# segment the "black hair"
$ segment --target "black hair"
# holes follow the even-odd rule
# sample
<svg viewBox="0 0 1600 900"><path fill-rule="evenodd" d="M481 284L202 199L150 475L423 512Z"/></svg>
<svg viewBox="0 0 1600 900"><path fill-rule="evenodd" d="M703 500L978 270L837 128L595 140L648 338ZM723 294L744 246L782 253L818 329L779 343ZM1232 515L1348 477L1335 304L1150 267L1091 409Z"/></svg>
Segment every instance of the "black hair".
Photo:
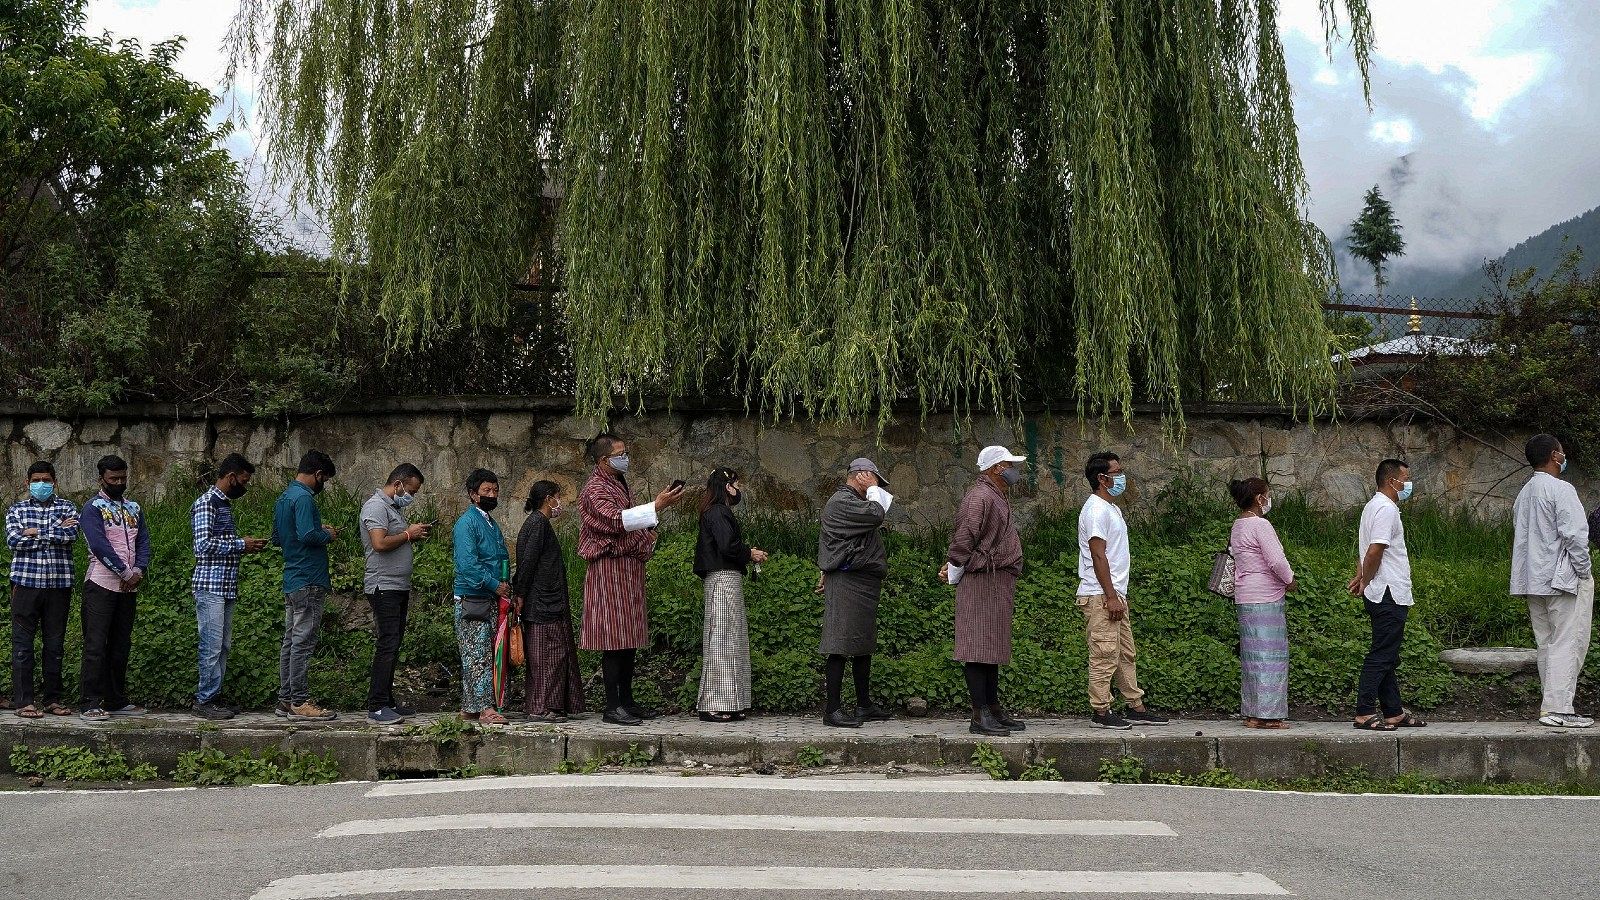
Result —
<svg viewBox="0 0 1600 900"><path fill-rule="evenodd" d="M336 476L336 468L332 459L325 453L319 450L313 449L307 451L301 459L297 470L299 474L321 474L328 479Z"/></svg>
<svg viewBox="0 0 1600 900"><path fill-rule="evenodd" d="M468 476L465 483L466 490L470 493L478 491L481 486L486 483L499 484L499 477L492 471L476 467Z"/></svg>
<svg viewBox="0 0 1600 900"><path fill-rule="evenodd" d="M525 505L525 511L530 513L540 509L549 498L559 494L559 485L549 480L541 479L534 482L530 489L530 493Z"/></svg>
<svg viewBox="0 0 1600 900"><path fill-rule="evenodd" d="M50 461L40 460L30 465L27 473L30 481L34 475L41 474L48 474L54 480L57 474L54 466Z"/></svg>
<svg viewBox="0 0 1600 900"><path fill-rule="evenodd" d="M613 433L602 431L589 440L586 445L586 454L593 462L598 463L604 458L610 455L615 445L621 442L620 438Z"/></svg>
<svg viewBox="0 0 1600 900"><path fill-rule="evenodd" d="M1543 433L1534 436L1528 440L1525 446L1525 455L1530 467L1539 468L1549 463L1552 456L1561 446L1560 442L1555 436Z"/></svg>
<svg viewBox="0 0 1600 900"><path fill-rule="evenodd" d="M97 462L97 473L102 477L109 472L119 471L126 472L128 469L128 462L119 456L113 454L104 456Z"/></svg>
<svg viewBox="0 0 1600 900"><path fill-rule="evenodd" d="M1378 464L1375 475L1376 486L1381 489L1391 478L1397 477L1397 473L1402 469L1408 469L1409 465L1404 461L1393 458L1386 458Z"/></svg>
<svg viewBox="0 0 1600 900"><path fill-rule="evenodd" d="M1255 499L1269 490L1269 484L1261 477L1250 477L1242 480L1230 480L1228 487L1229 491L1234 501L1241 510L1247 510L1254 506Z"/></svg>
<svg viewBox="0 0 1600 900"><path fill-rule="evenodd" d="M727 467L718 467L712 471L708 477L705 489L699 501L699 512L703 514L716 504L727 505L730 498L726 490L727 486L737 482L739 477L737 472Z"/></svg>
<svg viewBox="0 0 1600 900"><path fill-rule="evenodd" d="M1120 457L1114 453L1106 451L1094 453L1089 457L1085 467L1085 476L1092 490L1098 491L1100 486L1098 480L1100 476L1108 474L1111 462L1120 461Z"/></svg>
<svg viewBox="0 0 1600 900"><path fill-rule="evenodd" d="M419 483L426 481L423 474L416 466L410 463L400 463L390 474L386 484L392 484L398 481L415 478Z"/></svg>
<svg viewBox="0 0 1600 900"><path fill-rule="evenodd" d="M223 459L216 469L216 480L238 473L253 475L256 467L241 454L236 452L230 454Z"/></svg>

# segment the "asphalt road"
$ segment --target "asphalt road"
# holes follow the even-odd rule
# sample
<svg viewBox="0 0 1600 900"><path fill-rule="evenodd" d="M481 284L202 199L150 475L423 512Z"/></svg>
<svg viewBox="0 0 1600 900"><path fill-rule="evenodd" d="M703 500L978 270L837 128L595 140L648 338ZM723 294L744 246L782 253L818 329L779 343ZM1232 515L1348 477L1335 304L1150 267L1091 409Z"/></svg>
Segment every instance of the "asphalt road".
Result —
<svg viewBox="0 0 1600 900"><path fill-rule="evenodd" d="M1320 898L1592 898L1600 896L1600 798L1443 798L1275 794L1145 786L1035 785L957 778L764 780L641 774L122 792L13 792L0 794L0 897L34 900L225 898L272 900L341 896L513 898L807 898L878 895L906 898L1108 895L1146 897L1291 895Z"/></svg>

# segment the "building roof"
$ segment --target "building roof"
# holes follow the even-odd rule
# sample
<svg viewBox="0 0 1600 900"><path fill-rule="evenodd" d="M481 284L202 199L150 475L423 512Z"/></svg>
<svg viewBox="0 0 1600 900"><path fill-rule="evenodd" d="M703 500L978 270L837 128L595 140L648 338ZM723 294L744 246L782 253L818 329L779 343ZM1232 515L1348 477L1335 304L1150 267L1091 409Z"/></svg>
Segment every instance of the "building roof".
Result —
<svg viewBox="0 0 1600 900"><path fill-rule="evenodd" d="M1355 364L1446 355L1450 356L1481 353L1482 349L1472 340L1453 336L1431 335L1411 332L1397 338L1360 348L1333 357L1335 362L1350 362Z"/></svg>

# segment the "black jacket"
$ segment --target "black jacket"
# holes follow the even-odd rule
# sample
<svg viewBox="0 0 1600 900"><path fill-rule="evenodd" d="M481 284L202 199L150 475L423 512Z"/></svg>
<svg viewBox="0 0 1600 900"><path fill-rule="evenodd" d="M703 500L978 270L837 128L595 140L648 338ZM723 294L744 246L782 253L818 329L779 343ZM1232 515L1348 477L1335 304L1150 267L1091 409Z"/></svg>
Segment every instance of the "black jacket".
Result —
<svg viewBox="0 0 1600 900"><path fill-rule="evenodd" d="M513 580L513 594L523 598L522 620L534 624L548 624L560 621L570 616L569 599L565 564L557 536L549 521L536 511L529 514L518 535L516 550L516 568Z"/></svg>
<svg viewBox="0 0 1600 900"><path fill-rule="evenodd" d="M743 573L750 560L751 548L743 539L741 527L730 507L724 504L713 504L701 515L694 562L694 573L702 578L714 572L732 570Z"/></svg>

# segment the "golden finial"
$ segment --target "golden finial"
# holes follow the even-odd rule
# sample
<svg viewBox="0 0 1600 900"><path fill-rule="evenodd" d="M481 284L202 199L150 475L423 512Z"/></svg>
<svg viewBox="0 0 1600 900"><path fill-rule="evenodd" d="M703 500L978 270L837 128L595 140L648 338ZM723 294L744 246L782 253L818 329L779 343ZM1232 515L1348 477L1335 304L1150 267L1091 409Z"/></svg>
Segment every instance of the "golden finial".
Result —
<svg viewBox="0 0 1600 900"><path fill-rule="evenodd" d="M1420 314L1417 299L1413 296L1410 301L1409 334L1421 334L1422 330L1422 318Z"/></svg>

